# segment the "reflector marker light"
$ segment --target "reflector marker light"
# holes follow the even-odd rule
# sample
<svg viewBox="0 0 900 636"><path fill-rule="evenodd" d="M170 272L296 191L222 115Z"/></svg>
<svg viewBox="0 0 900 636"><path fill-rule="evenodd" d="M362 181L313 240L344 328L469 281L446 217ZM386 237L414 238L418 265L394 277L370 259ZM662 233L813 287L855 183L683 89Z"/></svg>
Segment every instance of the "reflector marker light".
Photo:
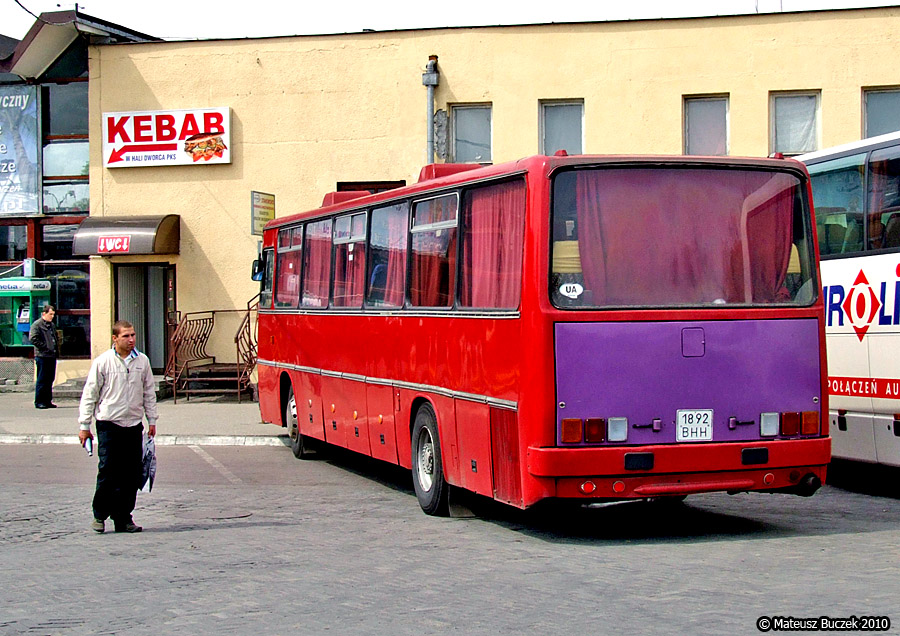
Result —
<svg viewBox="0 0 900 636"><path fill-rule="evenodd" d="M610 442L623 442L627 440L628 428L628 420L624 417L610 417L607 421L607 440Z"/></svg>
<svg viewBox="0 0 900 636"><path fill-rule="evenodd" d="M564 443L580 443L582 440L582 419L566 418L561 421L561 425L562 429L561 434L561 441Z"/></svg>
<svg viewBox="0 0 900 636"><path fill-rule="evenodd" d="M820 429L818 412L814 411L806 411L801 413L801 434L806 435L814 435L818 434Z"/></svg>
<svg viewBox="0 0 900 636"><path fill-rule="evenodd" d="M782 436L795 436L799 434L801 421L801 413L797 412L785 412L781 414L781 424L780 431Z"/></svg>
<svg viewBox="0 0 900 636"><path fill-rule="evenodd" d="M773 437L778 434L780 421L780 413L768 412L760 414L760 435L764 437Z"/></svg>
<svg viewBox="0 0 900 636"><path fill-rule="evenodd" d="M597 443L605 441L607 423L605 419L601 418L588 418L585 422L585 441L591 443Z"/></svg>

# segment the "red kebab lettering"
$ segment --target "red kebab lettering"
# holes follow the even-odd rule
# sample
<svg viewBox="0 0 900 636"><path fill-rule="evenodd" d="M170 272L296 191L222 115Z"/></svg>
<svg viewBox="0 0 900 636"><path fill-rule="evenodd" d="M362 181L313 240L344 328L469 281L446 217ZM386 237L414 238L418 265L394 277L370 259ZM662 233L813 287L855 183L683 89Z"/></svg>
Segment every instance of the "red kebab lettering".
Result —
<svg viewBox="0 0 900 636"><path fill-rule="evenodd" d="M112 145L118 141L129 144L112 152L109 163L121 160L125 153L158 150L176 150L177 144L157 144L161 142L185 141L184 151L191 155L194 161L201 159L208 160L214 156L222 158L222 152L227 149L221 136L224 132L223 115L217 112L207 112L202 114L202 128L195 113L187 113L181 123L180 128L176 128L176 117L167 113L137 115L128 115L107 118L107 131L108 143ZM129 134L128 128L129 120L133 120L132 130L133 138Z"/></svg>

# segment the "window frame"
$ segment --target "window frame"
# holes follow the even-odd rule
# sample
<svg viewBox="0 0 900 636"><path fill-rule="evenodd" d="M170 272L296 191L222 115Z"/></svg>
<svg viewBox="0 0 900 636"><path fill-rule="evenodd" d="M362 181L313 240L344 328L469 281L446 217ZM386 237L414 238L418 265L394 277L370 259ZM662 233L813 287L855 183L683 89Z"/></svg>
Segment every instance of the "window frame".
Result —
<svg viewBox="0 0 900 636"><path fill-rule="evenodd" d="M712 156L730 156L730 94L726 93L714 93L712 94L683 95L682 100L682 122L683 126L682 131L683 138L682 151L684 155L699 156L711 156L703 153L699 153L693 154L689 152L690 140L690 133L688 103L705 102L724 102L725 107L724 118L724 135L725 149L724 154Z"/></svg>
<svg viewBox="0 0 900 636"><path fill-rule="evenodd" d="M808 90L769 91L769 156L780 153L784 156L795 156L816 151L821 147L821 89L812 89ZM780 98L790 98L792 97L813 97L815 101L814 114L814 147L809 149L778 150L776 101Z"/></svg>
<svg viewBox="0 0 900 636"><path fill-rule="evenodd" d="M456 163L473 163L481 165L487 165L493 163L493 106L491 102L482 102L480 103L462 103L450 105L450 127L451 153L452 161ZM486 159L469 161L465 160L458 160L457 137L458 127L457 116L459 112L467 111L468 110L487 110L489 117L489 133L487 142L488 146L489 155Z"/></svg>
<svg viewBox="0 0 900 636"><path fill-rule="evenodd" d="M879 93L895 93L900 101L900 86L882 86L880 87L862 87L862 138L867 139L884 134L889 134L896 131L889 131L873 135L868 132L869 125L869 116L868 99L869 95Z"/></svg>
<svg viewBox="0 0 900 636"><path fill-rule="evenodd" d="M571 106L579 106L581 111L580 114L579 125L580 147L578 152L572 152L568 154L585 154L585 117L584 98L580 99L545 99L539 100L539 154L550 155L559 150L548 151L546 136L547 132L546 117L547 110L554 107Z"/></svg>

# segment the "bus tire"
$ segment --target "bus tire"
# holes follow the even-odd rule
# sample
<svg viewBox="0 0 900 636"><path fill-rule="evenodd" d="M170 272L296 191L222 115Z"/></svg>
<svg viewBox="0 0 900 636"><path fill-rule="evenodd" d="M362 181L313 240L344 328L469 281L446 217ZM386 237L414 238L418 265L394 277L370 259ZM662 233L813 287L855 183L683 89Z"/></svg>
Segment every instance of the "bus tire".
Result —
<svg viewBox="0 0 900 636"><path fill-rule="evenodd" d="M296 402L292 386L288 393L288 398L285 403L284 419L290 440L291 449L295 457L299 459L308 459L312 456L306 436L302 435L299 429L299 423L297 415Z"/></svg>
<svg viewBox="0 0 900 636"><path fill-rule="evenodd" d="M447 516L449 512L448 498L449 486L444 479L440 446L435 414L431 405L426 403L421 406L417 412L412 431L411 445L412 459L412 473L415 492L421 508L426 514L436 516Z"/></svg>

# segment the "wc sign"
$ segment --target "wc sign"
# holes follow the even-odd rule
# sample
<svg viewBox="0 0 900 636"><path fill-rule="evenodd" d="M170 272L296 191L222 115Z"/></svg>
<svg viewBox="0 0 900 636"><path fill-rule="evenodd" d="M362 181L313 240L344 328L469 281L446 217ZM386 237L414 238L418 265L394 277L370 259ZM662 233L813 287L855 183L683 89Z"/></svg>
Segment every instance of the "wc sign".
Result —
<svg viewBox="0 0 900 636"><path fill-rule="evenodd" d="M98 254L128 253L130 249L130 245L131 235L122 235L118 236L102 236L98 238Z"/></svg>

